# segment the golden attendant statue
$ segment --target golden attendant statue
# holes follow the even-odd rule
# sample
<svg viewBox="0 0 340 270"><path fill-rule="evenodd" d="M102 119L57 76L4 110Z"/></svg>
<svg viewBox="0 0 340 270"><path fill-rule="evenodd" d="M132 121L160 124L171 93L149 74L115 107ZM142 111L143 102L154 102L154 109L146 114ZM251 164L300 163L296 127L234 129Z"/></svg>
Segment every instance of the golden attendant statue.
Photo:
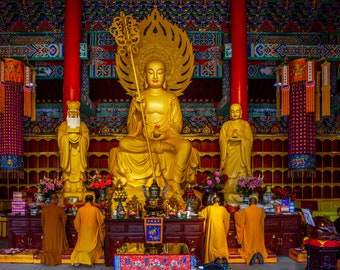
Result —
<svg viewBox="0 0 340 270"><path fill-rule="evenodd" d="M253 140L253 136L250 125L248 122L242 119L242 110L240 105L235 103L230 106L230 120L226 121L222 126L219 137L220 151L220 156L221 160L220 165L220 174L229 176L223 190L226 201L240 201L243 199L236 193L237 186L237 182L240 176L248 177L252 176L251 165L251 155Z"/></svg>
<svg viewBox="0 0 340 270"><path fill-rule="evenodd" d="M77 101L68 101L67 103L68 109L66 121L62 122L58 129L57 137L58 139L58 145L60 153L60 165L63 171L62 174L62 178L64 182L64 197L77 197L79 201L83 200L86 190L83 182L86 178L87 160L87 153L89 145L89 131L85 123L80 120L80 103Z"/></svg>

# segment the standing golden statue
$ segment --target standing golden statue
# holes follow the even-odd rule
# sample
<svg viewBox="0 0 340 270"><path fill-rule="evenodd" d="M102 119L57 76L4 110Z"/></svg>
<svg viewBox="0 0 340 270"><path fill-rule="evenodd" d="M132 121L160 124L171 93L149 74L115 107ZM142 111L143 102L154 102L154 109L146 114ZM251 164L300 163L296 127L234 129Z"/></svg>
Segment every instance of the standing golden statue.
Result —
<svg viewBox="0 0 340 270"><path fill-rule="evenodd" d="M242 110L240 104L233 103L230 107L230 120L226 121L222 126L219 137L220 151L220 174L229 176L223 189L226 201L230 200L239 201L241 200L240 196L236 193L238 179L242 176L247 177L245 178L252 176L251 165L251 156L253 141L253 136L250 125L248 122L242 119Z"/></svg>
<svg viewBox="0 0 340 270"><path fill-rule="evenodd" d="M57 137L60 154L60 165L63 171L62 176L64 183L64 197L77 196L79 201L81 201L86 191L83 181L86 179L87 159L87 153L89 145L89 131L85 123L80 120L80 103L77 101L68 101L67 104L68 108L66 121L62 122L58 129Z"/></svg>
<svg viewBox="0 0 340 270"><path fill-rule="evenodd" d="M109 170L124 184L131 187L136 192L135 187L150 186L155 179L160 187L168 185L170 194L181 194L184 187L189 183L196 183L196 170L200 159L198 151L192 147L190 142L181 136L182 124L182 115L178 97L190 83L194 68L194 57L191 44L186 34L176 26L171 24L160 15L155 8L152 14L138 24L129 16L116 18L110 28L110 33L115 36L118 47L116 62L117 73L121 84L132 98L127 123L128 135L121 140L118 147L111 149L109 157Z"/></svg>

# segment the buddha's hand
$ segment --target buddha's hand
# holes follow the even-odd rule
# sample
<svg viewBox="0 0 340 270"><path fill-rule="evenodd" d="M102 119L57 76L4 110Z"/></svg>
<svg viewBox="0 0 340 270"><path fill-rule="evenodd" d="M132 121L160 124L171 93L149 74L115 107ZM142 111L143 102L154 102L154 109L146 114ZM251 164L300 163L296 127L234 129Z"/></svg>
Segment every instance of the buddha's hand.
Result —
<svg viewBox="0 0 340 270"><path fill-rule="evenodd" d="M79 139L81 135L78 133L69 133L68 136L69 141L71 141L71 142L79 140Z"/></svg>
<svg viewBox="0 0 340 270"><path fill-rule="evenodd" d="M145 102L144 103L144 99L143 97L135 96L132 100L132 102L135 108L136 107L140 112L141 106L143 106Z"/></svg>
<svg viewBox="0 0 340 270"><path fill-rule="evenodd" d="M162 142L161 145L162 150L168 152L176 153L176 148L173 144L166 142Z"/></svg>
<svg viewBox="0 0 340 270"><path fill-rule="evenodd" d="M162 140L166 139L166 134L165 132L158 129L154 129L152 135L152 139L155 140Z"/></svg>

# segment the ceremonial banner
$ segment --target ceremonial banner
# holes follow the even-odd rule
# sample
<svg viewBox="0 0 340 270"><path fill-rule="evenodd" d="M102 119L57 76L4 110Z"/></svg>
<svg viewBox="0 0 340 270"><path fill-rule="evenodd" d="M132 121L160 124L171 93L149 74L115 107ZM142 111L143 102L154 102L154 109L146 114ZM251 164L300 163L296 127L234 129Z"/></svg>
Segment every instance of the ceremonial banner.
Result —
<svg viewBox="0 0 340 270"><path fill-rule="evenodd" d="M316 78L315 65L315 61L311 60L306 60L306 68L307 66L306 75L306 112L315 112L315 84Z"/></svg>
<svg viewBox="0 0 340 270"><path fill-rule="evenodd" d="M322 72L322 83L321 87L322 97L322 116L329 116L330 114L330 92L331 88L330 83L330 63L326 61L321 64Z"/></svg>
<svg viewBox="0 0 340 270"><path fill-rule="evenodd" d="M288 121L288 167L291 172L297 171L302 172L316 170L316 133L315 112L314 107L315 101L311 99L311 94L307 92L307 87L315 89L311 82L314 80L315 76L310 74L312 70L314 73L313 64L305 59L297 59L289 62L290 75L290 111ZM310 102L313 104L308 104Z"/></svg>
<svg viewBox="0 0 340 270"><path fill-rule="evenodd" d="M0 113L3 113L5 109L5 84L4 80L5 76L5 62L0 59Z"/></svg>
<svg viewBox="0 0 340 270"><path fill-rule="evenodd" d="M4 58L1 62L3 69L1 69L1 76L3 73L3 82L1 77L1 83L4 83L4 106L3 111L0 115L0 171L13 172L17 172L23 170L23 157L24 151L23 128L23 109L24 97L23 93L24 75L24 66L22 61L8 58Z"/></svg>
<svg viewBox="0 0 340 270"><path fill-rule="evenodd" d="M284 116L289 115L290 109L290 104L289 102L290 98L290 94L289 75L289 65L285 63L281 68L281 72L282 84L281 88L282 94L282 101L281 112L282 116Z"/></svg>
<svg viewBox="0 0 340 270"><path fill-rule="evenodd" d="M32 106L31 108L32 98L32 81L31 74L32 74L30 66L24 65L24 83L23 87L24 99L24 116L31 117L31 112Z"/></svg>

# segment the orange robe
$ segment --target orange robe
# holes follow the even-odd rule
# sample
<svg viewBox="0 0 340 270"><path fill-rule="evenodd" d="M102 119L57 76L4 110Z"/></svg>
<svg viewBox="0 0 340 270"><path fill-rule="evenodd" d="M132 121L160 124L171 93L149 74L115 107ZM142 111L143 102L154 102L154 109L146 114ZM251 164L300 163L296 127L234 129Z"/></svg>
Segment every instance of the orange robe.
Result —
<svg viewBox="0 0 340 270"><path fill-rule="evenodd" d="M64 214L64 209L51 202L50 204L42 209L41 218L42 227L43 233L42 246L43 250L41 259L41 263L53 266L61 264L62 260L62 254L68 250L68 243L66 235L65 228L67 217L65 213Z"/></svg>
<svg viewBox="0 0 340 270"><path fill-rule="evenodd" d="M221 206L217 203L208 206L201 211L198 215L201 217L205 218L205 248L204 263L213 262L217 257L221 258L225 257L227 260L229 256L227 241L227 237L229 229L230 215L227 211L225 207Z"/></svg>
<svg viewBox="0 0 340 270"><path fill-rule="evenodd" d="M98 208L87 202L84 206L79 208L78 212L74 221L74 227L78 233L78 237L76 245L71 255L71 265L78 263L82 264L91 265L103 255L103 251L102 247L104 244L104 216Z"/></svg>
<svg viewBox="0 0 340 270"><path fill-rule="evenodd" d="M238 242L242 246L239 250L240 255L246 260L246 264L249 264L254 254L259 253L262 255L263 259L267 258L268 254L266 250L264 236L264 222L266 215L264 211L260 208L255 205L250 205L249 207L239 211L234 214Z"/></svg>

